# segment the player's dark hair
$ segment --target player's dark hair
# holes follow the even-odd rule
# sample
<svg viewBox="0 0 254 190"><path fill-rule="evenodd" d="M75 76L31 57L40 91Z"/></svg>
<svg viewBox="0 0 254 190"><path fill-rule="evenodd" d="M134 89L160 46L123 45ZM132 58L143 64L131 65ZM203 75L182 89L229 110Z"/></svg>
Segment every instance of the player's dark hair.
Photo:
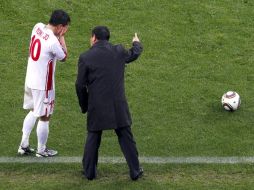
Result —
<svg viewBox="0 0 254 190"><path fill-rule="evenodd" d="M65 11L58 9L60 10L55 10L53 11L49 21L49 25L50 24L54 26L58 26L56 25L62 24L64 26L68 25L71 21L69 16Z"/></svg>
<svg viewBox="0 0 254 190"><path fill-rule="evenodd" d="M108 28L105 26L96 26L92 31L92 36L95 35L96 39L99 40L109 40L110 36L110 32Z"/></svg>

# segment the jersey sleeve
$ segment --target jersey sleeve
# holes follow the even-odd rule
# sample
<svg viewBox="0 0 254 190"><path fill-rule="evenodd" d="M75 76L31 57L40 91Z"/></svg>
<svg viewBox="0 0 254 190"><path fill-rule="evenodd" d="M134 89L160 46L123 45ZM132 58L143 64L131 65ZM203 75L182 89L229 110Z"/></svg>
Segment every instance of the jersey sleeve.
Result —
<svg viewBox="0 0 254 190"><path fill-rule="evenodd" d="M64 60L67 56L66 52L65 51L59 41L56 41L56 42L52 44L51 49L53 54L56 58L58 60Z"/></svg>

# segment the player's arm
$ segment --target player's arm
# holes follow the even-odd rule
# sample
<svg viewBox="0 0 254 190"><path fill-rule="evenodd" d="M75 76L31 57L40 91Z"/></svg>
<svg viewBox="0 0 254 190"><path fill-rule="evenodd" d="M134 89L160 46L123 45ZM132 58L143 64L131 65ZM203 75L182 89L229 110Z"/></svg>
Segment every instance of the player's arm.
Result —
<svg viewBox="0 0 254 190"><path fill-rule="evenodd" d="M64 61L66 60L67 56L67 49L65 43L64 38L61 38L61 43L60 41L60 37L57 41L56 39L55 41L52 45L51 47L53 55L55 56L57 60ZM63 42L63 46L62 44Z"/></svg>
<svg viewBox="0 0 254 190"><path fill-rule="evenodd" d="M59 41L61 45L65 55L64 59L60 60L61 61L63 62L66 61L67 55L67 47L65 41L64 35L63 35L59 37Z"/></svg>
<svg viewBox="0 0 254 190"><path fill-rule="evenodd" d="M129 63L135 60L139 57L142 52L143 48L137 35L137 34L136 32L134 38L133 36L132 44L132 48L130 48L130 49L126 51L126 57L125 62L128 63Z"/></svg>
<svg viewBox="0 0 254 190"><path fill-rule="evenodd" d="M60 45L60 49L58 45L57 49L56 54L57 59L61 61L62 62L66 61L67 55L67 47L65 42L65 38L64 36L68 29L68 25L64 27L63 27L60 33L59 32L58 40Z"/></svg>

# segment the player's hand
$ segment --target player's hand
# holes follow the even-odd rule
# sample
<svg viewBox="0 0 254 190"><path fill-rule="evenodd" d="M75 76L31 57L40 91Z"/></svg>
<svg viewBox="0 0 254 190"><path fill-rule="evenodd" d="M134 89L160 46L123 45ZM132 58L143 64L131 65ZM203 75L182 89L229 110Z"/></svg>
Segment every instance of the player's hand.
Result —
<svg viewBox="0 0 254 190"><path fill-rule="evenodd" d="M133 38L132 42L140 42L139 38L138 37L136 32L135 35Z"/></svg>
<svg viewBox="0 0 254 190"><path fill-rule="evenodd" d="M64 36L68 29L67 25L66 27L63 27L59 35L60 36Z"/></svg>

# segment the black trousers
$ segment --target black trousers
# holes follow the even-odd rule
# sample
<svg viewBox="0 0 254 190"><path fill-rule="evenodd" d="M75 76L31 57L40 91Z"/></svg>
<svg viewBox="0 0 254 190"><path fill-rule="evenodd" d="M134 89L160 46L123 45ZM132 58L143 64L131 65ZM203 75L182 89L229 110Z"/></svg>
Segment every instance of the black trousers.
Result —
<svg viewBox="0 0 254 190"><path fill-rule="evenodd" d="M130 173L130 177L132 178L136 177L139 173L139 169L140 167L138 157L138 152L136 147L136 143L133 137L133 135L130 127L125 127L123 128L115 129L115 133L117 134L119 143L122 151L129 167ZM86 143L84 148L83 163L83 167L85 176L89 179L94 179L96 176L96 171L98 160L98 151L100 146L101 140L102 131L95 131L97 132L88 131L87 136Z"/></svg>

